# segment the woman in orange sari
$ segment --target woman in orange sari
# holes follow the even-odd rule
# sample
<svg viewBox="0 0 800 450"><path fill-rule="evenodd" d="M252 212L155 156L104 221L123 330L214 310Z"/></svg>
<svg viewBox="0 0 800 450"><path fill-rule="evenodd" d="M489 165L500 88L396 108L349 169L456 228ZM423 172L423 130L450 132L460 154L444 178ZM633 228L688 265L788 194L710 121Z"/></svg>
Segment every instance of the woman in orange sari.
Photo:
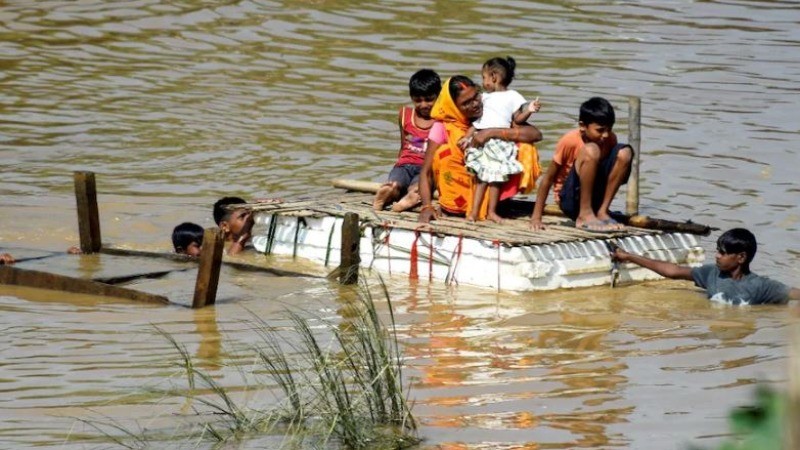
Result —
<svg viewBox="0 0 800 450"><path fill-rule="evenodd" d="M466 215L475 207L482 208L478 216L483 219L486 214L486 202L481 205L472 205L473 194L475 185L473 176L464 165L464 152L458 145L459 140L464 137L472 122L481 117L483 110L480 92L477 87L468 77L457 75L447 80L431 112L431 117L443 123L447 141L436 148L428 148L420 176L419 186L422 205L419 221L425 223L436 218L436 209L432 206L433 188L434 184L439 191L439 203L442 213L460 216ZM514 141L521 143L519 157L525 169L521 175L511 177L502 188L500 199L505 200L519 192L521 188L530 193L540 172L535 146L529 145L542 139L542 134L535 126L527 125L512 128L511 133L506 129L487 129L478 131L473 137L473 145L480 146L492 138L508 140L510 134ZM429 145L433 144L433 140L429 140Z"/></svg>

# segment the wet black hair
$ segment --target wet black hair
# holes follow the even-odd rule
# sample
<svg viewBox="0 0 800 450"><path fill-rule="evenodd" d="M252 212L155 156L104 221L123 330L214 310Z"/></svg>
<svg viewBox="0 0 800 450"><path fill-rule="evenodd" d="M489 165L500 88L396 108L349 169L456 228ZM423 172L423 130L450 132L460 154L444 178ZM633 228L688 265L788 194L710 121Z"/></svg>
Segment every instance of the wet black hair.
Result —
<svg viewBox="0 0 800 450"><path fill-rule="evenodd" d="M441 80L438 74L434 71L430 69L421 69L412 75L409 81L409 93L411 97L429 97L438 95L441 90Z"/></svg>
<svg viewBox="0 0 800 450"><path fill-rule="evenodd" d="M219 226L221 222L229 219L232 211L224 207L230 205L239 204L243 204L247 202L243 199L238 197L223 197L216 202L213 207L213 216L215 223Z"/></svg>
<svg viewBox="0 0 800 450"><path fill-rule="evenodd" d="M177 252L187 249L191 243L196 243L202 246L204 230L200 225L189 222L184 222L175 227L172 233L172 241L174 249Z"/></svg>
<svg viewBox="0 0 800 450"><path fill-rule="evenodd" d="M743 268L745 272L749 272L749 265L756 253L757 249L757 244L755 236L749 230L742 228L734 228L723 233L717 240L717 251L723 254L731 254L744 252L746 255L746 260Z"/></svg>
<svg viewBox="0 0 800 450"><path fill-rule="evenodd" d="M451 98L455 102L458 97L463 90L467 87L476 87L475 83L468 77L461 75L458 75L451 77L450 82L448 88Z"/></svg>
<svg viewBox="0 0 800 450"><path fill-rule="evenodd" d="M505 58L495 57L486 61L482 67L484 71L489 71L497 74L500 78L500 83L507 88L511 83L515 75L515 71L516 63L513 57L508 56Z"/></svg>
<svg viewBox="0 0 800 450"><path fill-rule="evenodd" d="M581 104L579 114L579 121L587 126L594 123L603 126L613 127L615 120L615 112L609 101L601 97L593 97Z"/></svg>

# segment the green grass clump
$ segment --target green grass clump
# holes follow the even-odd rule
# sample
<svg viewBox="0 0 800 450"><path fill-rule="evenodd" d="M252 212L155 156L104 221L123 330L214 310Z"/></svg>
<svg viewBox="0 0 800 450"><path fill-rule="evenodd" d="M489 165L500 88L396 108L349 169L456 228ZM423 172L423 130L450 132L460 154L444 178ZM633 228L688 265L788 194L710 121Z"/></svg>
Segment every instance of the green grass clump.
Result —
<svg viewBox="0 0 800 450"><path fill-rule="evenodd" d="M181 358L180 365L186 376L189 389L180 392L193 406L192 425L170 435L184 443L192 441L193 446L204 439L221 443L269 434L284 433L283 446L339 446L352 449L375 448L401 448L418 443L416 424L402 379L402 362L391 303L387 290L381 279L382 293L386 300L390 319L388 328L381 320L376 307L376 301L366 284L360 284L357 297L346 304L342 320L335 323L316 317L308 319L295 312L288 313L292 325L289 333L269 326L267 322L253 314L254 329L260 338L253 348L257 365L247 374L242 373L244 380L265 375L269 379L245 387L246 391L277 387L281 395L277 404L265 410L238 403L226 388L198 367L185 347L169 334L157 329L177 350ZM108 441L129 448L148 448L148 433L127 431L116 422L97 422L88 425L104 434ZM151 436L164 448L163 433Z"/></svg>

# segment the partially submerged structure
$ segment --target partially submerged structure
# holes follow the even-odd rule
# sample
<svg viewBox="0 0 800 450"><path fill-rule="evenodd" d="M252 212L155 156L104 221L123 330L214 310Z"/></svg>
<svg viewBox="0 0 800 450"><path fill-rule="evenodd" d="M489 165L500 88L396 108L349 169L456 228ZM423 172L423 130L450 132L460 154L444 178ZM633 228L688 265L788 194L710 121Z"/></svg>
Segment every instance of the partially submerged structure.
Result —
<svg viewBox="0 0 800 450"><path fill-rule="evenodd" d="M450 284L465 284L500 290L527 291L594 286L612 283L613 265L606 242L613 241L627 251L681 264L700 265L705 256L697 236L708 234L709 228L695 224L653 220L639 216L620 216L629 225L623 230L607 233L599 233L576 229L573 222L563 216L545 215L546 230L534 232L529 229L530 202L516 202L507 214L517 215L501 224L486 222L471 223L456 217L444 217L425 225L417 223L418 211L399 213L372 210L372 192L341 191L325 196L273 204L247 204L255 217L252 242L258 252L304 258L334 269L340 264L344 217L348 213L357 213L360 230L358 252L361 267L393 275L401 275ZM641 281L660 278L656 273L636 266L626 266L619 269L619 282ZM656 225L659 229L643 228Z"/></svg>

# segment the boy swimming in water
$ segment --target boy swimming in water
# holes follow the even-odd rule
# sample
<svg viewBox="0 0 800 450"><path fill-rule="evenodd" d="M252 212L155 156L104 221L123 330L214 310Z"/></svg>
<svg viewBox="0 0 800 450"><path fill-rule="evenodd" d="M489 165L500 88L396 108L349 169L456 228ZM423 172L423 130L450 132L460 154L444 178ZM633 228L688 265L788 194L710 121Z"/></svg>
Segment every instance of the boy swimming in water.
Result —
<svg viewBox="0 0 800 450"><path fill-rule="evenodd" d="M176 254L185 254L193 257L197 257L201 254L204 231L201 226L190 222L184 222L175 227L172 234L172 242Z"/></svg>
<svg viewBox="0 0 800 450"><path fill-rule="evenodd" d="M656 260L629 253L617 247L610 256L616 261L633 263L651 270L667 278L689 280L694 281L695 285L706 290L709 299L735 305L772 304L782 304L792 300L800 299L800 290L751 272L749 266L755 255L757 248L755 236L748 230L741 228L734 228L723 233L717 240L716 264L708 264L694 268L678 265L670 262Z"/></svg>
<svg viewBox="0 0 800 450"><path fill-rule="evenodd" d="M228 209L228 205L235 205L248 203L244 199L237 197L223 197L216 202L213 207L213 216L215 222L223 232L226 241L231 243L227 251L227 255L236 255L244 250L251 237L251 232L254 222L251 212L244 208Z"/></svg>

